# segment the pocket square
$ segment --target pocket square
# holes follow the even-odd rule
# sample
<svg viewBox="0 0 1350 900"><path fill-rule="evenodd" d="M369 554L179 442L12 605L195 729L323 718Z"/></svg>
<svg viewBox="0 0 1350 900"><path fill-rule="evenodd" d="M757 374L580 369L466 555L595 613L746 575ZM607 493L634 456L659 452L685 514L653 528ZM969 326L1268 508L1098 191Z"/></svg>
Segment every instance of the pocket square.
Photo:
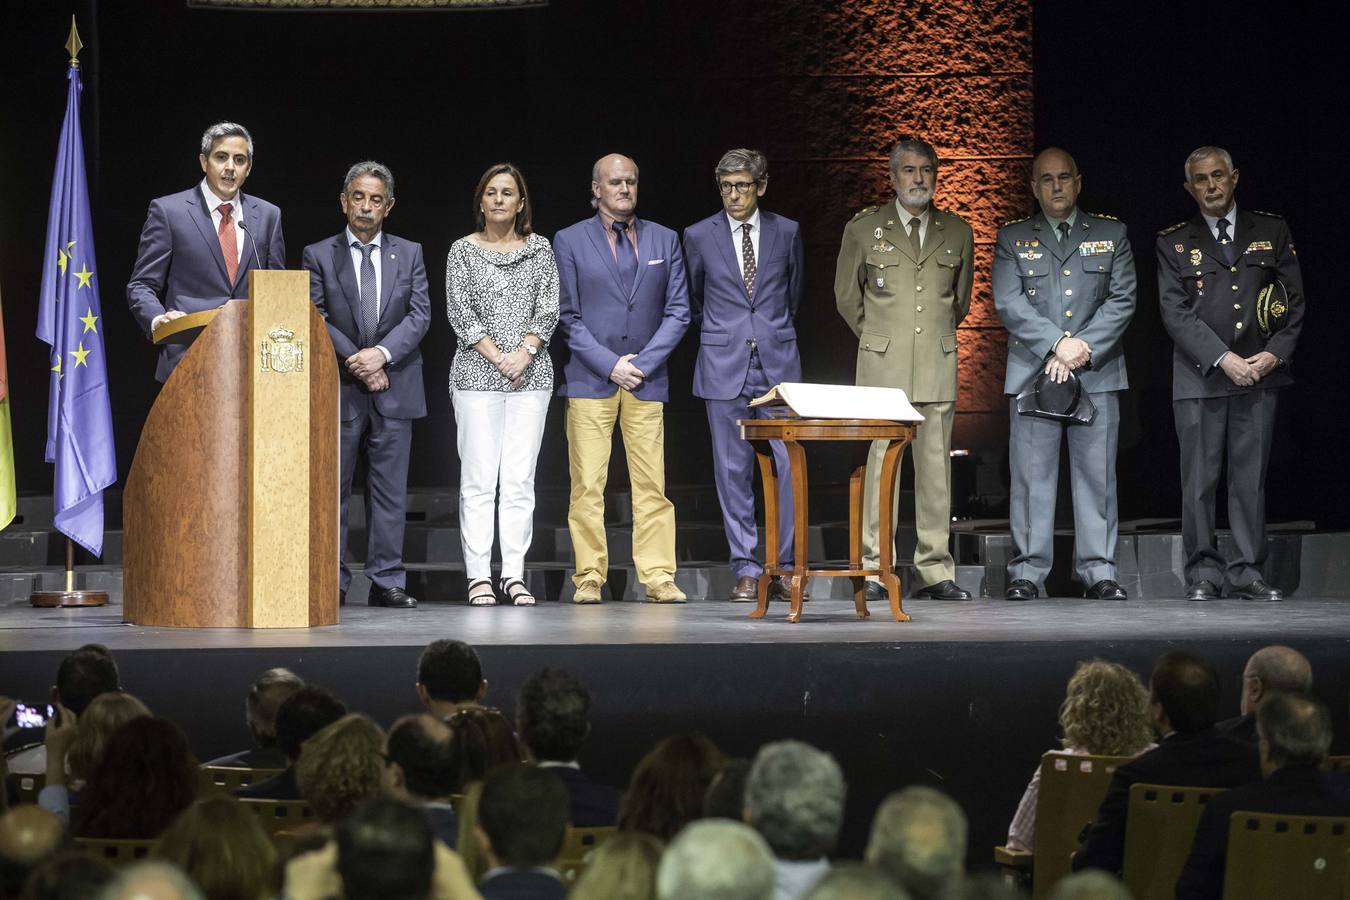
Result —
<svg viewBox="0 0 1350 900"><path fill-rule="evenodd" d="M661 264L665 262L665 259L655 259L647 261L647 265L651 266Z"/></svg>

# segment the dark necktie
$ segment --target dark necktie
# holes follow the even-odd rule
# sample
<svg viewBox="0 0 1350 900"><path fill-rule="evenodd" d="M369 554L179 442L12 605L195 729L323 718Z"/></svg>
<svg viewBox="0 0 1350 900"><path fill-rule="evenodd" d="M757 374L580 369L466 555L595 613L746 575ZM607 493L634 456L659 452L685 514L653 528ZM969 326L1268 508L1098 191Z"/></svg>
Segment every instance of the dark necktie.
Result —
<svg viewBox="0 0 1350 900"><path fill-rule="evenodd" d="M1067 222L1061 222L1057 227L1059 234L1061 249L1066 249L1069 242L1070 227Z"/></svg>
<svg viewBox="0 0 1350 900"><path fill-rule="evenodd" d="M1217 220L1218 236L1218 241L1225 258L1231 267L1234 260L1233 244L1232 239L1228 231L1230 224L1226 218L1221 218Z"/></svg>
<svg viewBox="0 0 1350 900"><path fill-rule="evenodd" d="M632 294L637 268L635 254L627 239L626 230L626 223L615 221L611 226L616 236L616 258L621 278L621 282L628 294Z"/></svg>
<svg viewBox="0 0 1350 900"><path fill-rule="evenodd" d="M221 203L218 208L221 214L221 220L218 232L218 237L231 288L235 282L238 268L239 256L236 233L232 218L232 203Z"/></svg>
<svg viewBox="0 0 1350 900"><path fill-rule="evenodd" d="M375 268L370 255L377 245L371 244L363 245L354 240L351 245L362 253L359 288L361 315L361 324L363 343L367 346L373 345L378 325L376 282Z"/></svg>
<svg viewBox="0 0 1350 900"><path fill-rule="evenodd" d="M921 221L919 217L912 217L909 223L909 237L914 257L917 260L921 252L921 242L920 229Z"/></svg>
<svg viewBox="0 0 1350 900"><path fill-rule="evenodd" d="M742 230L742 237L741 246L743 266L743 280L748 295L753 297L757 268L751 236L751 223L746 223L741 226Z"/></svg>

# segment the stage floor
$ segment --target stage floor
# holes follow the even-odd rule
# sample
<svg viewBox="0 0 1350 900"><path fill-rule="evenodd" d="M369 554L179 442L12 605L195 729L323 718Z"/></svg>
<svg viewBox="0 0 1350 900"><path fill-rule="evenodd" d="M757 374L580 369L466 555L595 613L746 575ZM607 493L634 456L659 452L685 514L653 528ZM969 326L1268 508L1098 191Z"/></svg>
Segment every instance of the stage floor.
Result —
<svg viewBox="0 0 1350 900"><path fill-rule="evenodd" d="M851 601L823 599L806 602L800 624L786 623L787 603L775 602L763 621L747 618L754 605L704 600L676 606L617 601L593 607L546 601L533 608L470 608L463 604L424 603L416 610L391 610L355 605L344 606L340 625L305 629L183 629L122 625L120 605L93 609L39 610L18 602L0 609L0 651L55 651L97 641L117 650L312 648L422 646L435 637L452 636L478 646L572 646L601 645L883 643L938 642L981 643L1167 641L1172 642L1350 640L1350 599L1299 597L1275 604L1224 600L1206 603L1152 599L1112 603L1060 597L1018 604L986 599L962 603L911 600L904 603L911 622L894 622L885 604L872 604L869 620L856 619Z"/></svg>

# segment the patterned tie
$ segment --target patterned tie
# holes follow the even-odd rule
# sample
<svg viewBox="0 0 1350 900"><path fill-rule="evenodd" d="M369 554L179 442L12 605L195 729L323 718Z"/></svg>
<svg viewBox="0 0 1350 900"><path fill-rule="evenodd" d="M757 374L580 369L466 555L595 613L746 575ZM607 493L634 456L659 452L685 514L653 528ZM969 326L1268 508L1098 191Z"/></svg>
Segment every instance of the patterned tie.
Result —
<svg viewBox="0 0 1350 900"><path fill-rule="evenodd" d="M742 232L741 248L743 265L743 280L748 295L753 297L757 270L754 250L751 238L751 223L745 223L741 226Z"/></svg>
<svg viewBox="0 0 1350 900"><path fill-rule="evenodd" d="M218 237L227 271L229 282L232 288L235 282L238 268L239 256L236 231L232 219L232 203L221 203L218 208L221 214L221 220L218 232Z"/></svg>
<svg viewBox="0 0 1350 900"><path fill-rule="evenodd" d="M616 258L622 282L628 294L631 295L633 288L637 270L637 266L635 254L627 239L626 230L626 223L615 221L611 226L616 236Z"/></svg>
<svg viewBox="0 0 1350 900"><path fill-rule="evenodd" d="M1218 240L1227 261L1231 267L1235 257L1233 241L1228 231L1230 224L1226 218L1221 218L1217 220L1218 236Z"/></svg>
<svg viewBox="0 0 1350 900"><path fill-rule="evenodd" d="M1070 227L1067 222L1060 222L1057 227L1061 249L1066 249L1069 242Z"/></svg>
<svg viewBox="0 0 1350 900"><path fill-rule="evenodd" d="M912 217L909 223L909 237L914 257L917 261L921 252L921 242L920 229L921 221L919 217Z"/></svg>
<svg viewBox="0 0 1350 900"><path fill-rule="evenodd" d="M371 244L363 245L354 240L351 245L362 253L359 291L360 295L361 323L363 343L368 346L373 345L378 323L378 318L375 268L370 255L377 245Z"/></svg>

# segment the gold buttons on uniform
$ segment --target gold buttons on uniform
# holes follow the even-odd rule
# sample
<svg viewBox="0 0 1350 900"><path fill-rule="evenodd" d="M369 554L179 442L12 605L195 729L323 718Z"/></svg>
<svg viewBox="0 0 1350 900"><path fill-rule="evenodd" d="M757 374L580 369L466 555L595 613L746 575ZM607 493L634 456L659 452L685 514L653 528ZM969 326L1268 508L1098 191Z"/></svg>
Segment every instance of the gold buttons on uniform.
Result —
<svg viewBox="0 0 1350 900"><path fill-rule="evenodd" d="M1072 310L1067 310L1069 311L1065 311L1065 316L1068 317L1072 317L1073 313Z"/></svg>
<svg viewBox="0 0 1350 900"><path fill-rule="evenodd" d="M1243 326L1243 323L1239 322L1237 322L1235 327L1240 330Z"/></svg>
<svg viewBox="0 0 1350 900"><path fill-rule="evenodd" d="M1065 337L1070 337L1071 335L1072 334L1068 331L1065 331L1064 334Z"/></svg>
<svg viewBox="0 0 1350 900"><path fill-rule="evenodd" d="M921 312L923 311L923 307L923 305L916 306L916 312Z"/></svg>
<svg viewBox="0 0 1350 900"><path fill-rule="evenodd" d="M1233 308L1236 309L1242 309L1241 304L1234 303Z"/></svg>
<svg viewBox="0 0 1350 900"><path fill-rule="evenodd" d="M1071 271L1067 269L1065 269L1062 274L1065 276L1069 276L1071 275Z"/></svg>
<svg viewBox="0 0 1350 900"><path fill-rule="evenodd" d="M922 327L916 327L915 329L915 333L917 334L921 334L922 332Z"/></svg>
<svg viewBox="0 0 1350 900"><path fill-rule="evenodd" d="M916 292L922 292L923 288L922 284L915 287Z"/></svg>
<svg viewBox="0 0 1350 900"><path fill-rule="evenodd" d="M1202 274L1201 270L1196 270L1195 274L1198 276Z"/></svg>
<svg viewBox="0 0 1350 900"><path fill-rule="evenodd" d="M1230 270L1231 272L1235 273L1239 270L1235 267L1231 267Z"/></svg>
<svg viewBox="0 0 1350 900"><path fill-rule="evenodd" d="M1239 289L1238 285L1234 284L1235 285L1231 285L1231 290L1237 292Z"/></svg>
<svg viewBox="0 0 1350 900"><path fill-rule="evenodd" d="M1072 289L1067 289L1063 292L1065 296L1072 296L1073 292Z"/></svg>

